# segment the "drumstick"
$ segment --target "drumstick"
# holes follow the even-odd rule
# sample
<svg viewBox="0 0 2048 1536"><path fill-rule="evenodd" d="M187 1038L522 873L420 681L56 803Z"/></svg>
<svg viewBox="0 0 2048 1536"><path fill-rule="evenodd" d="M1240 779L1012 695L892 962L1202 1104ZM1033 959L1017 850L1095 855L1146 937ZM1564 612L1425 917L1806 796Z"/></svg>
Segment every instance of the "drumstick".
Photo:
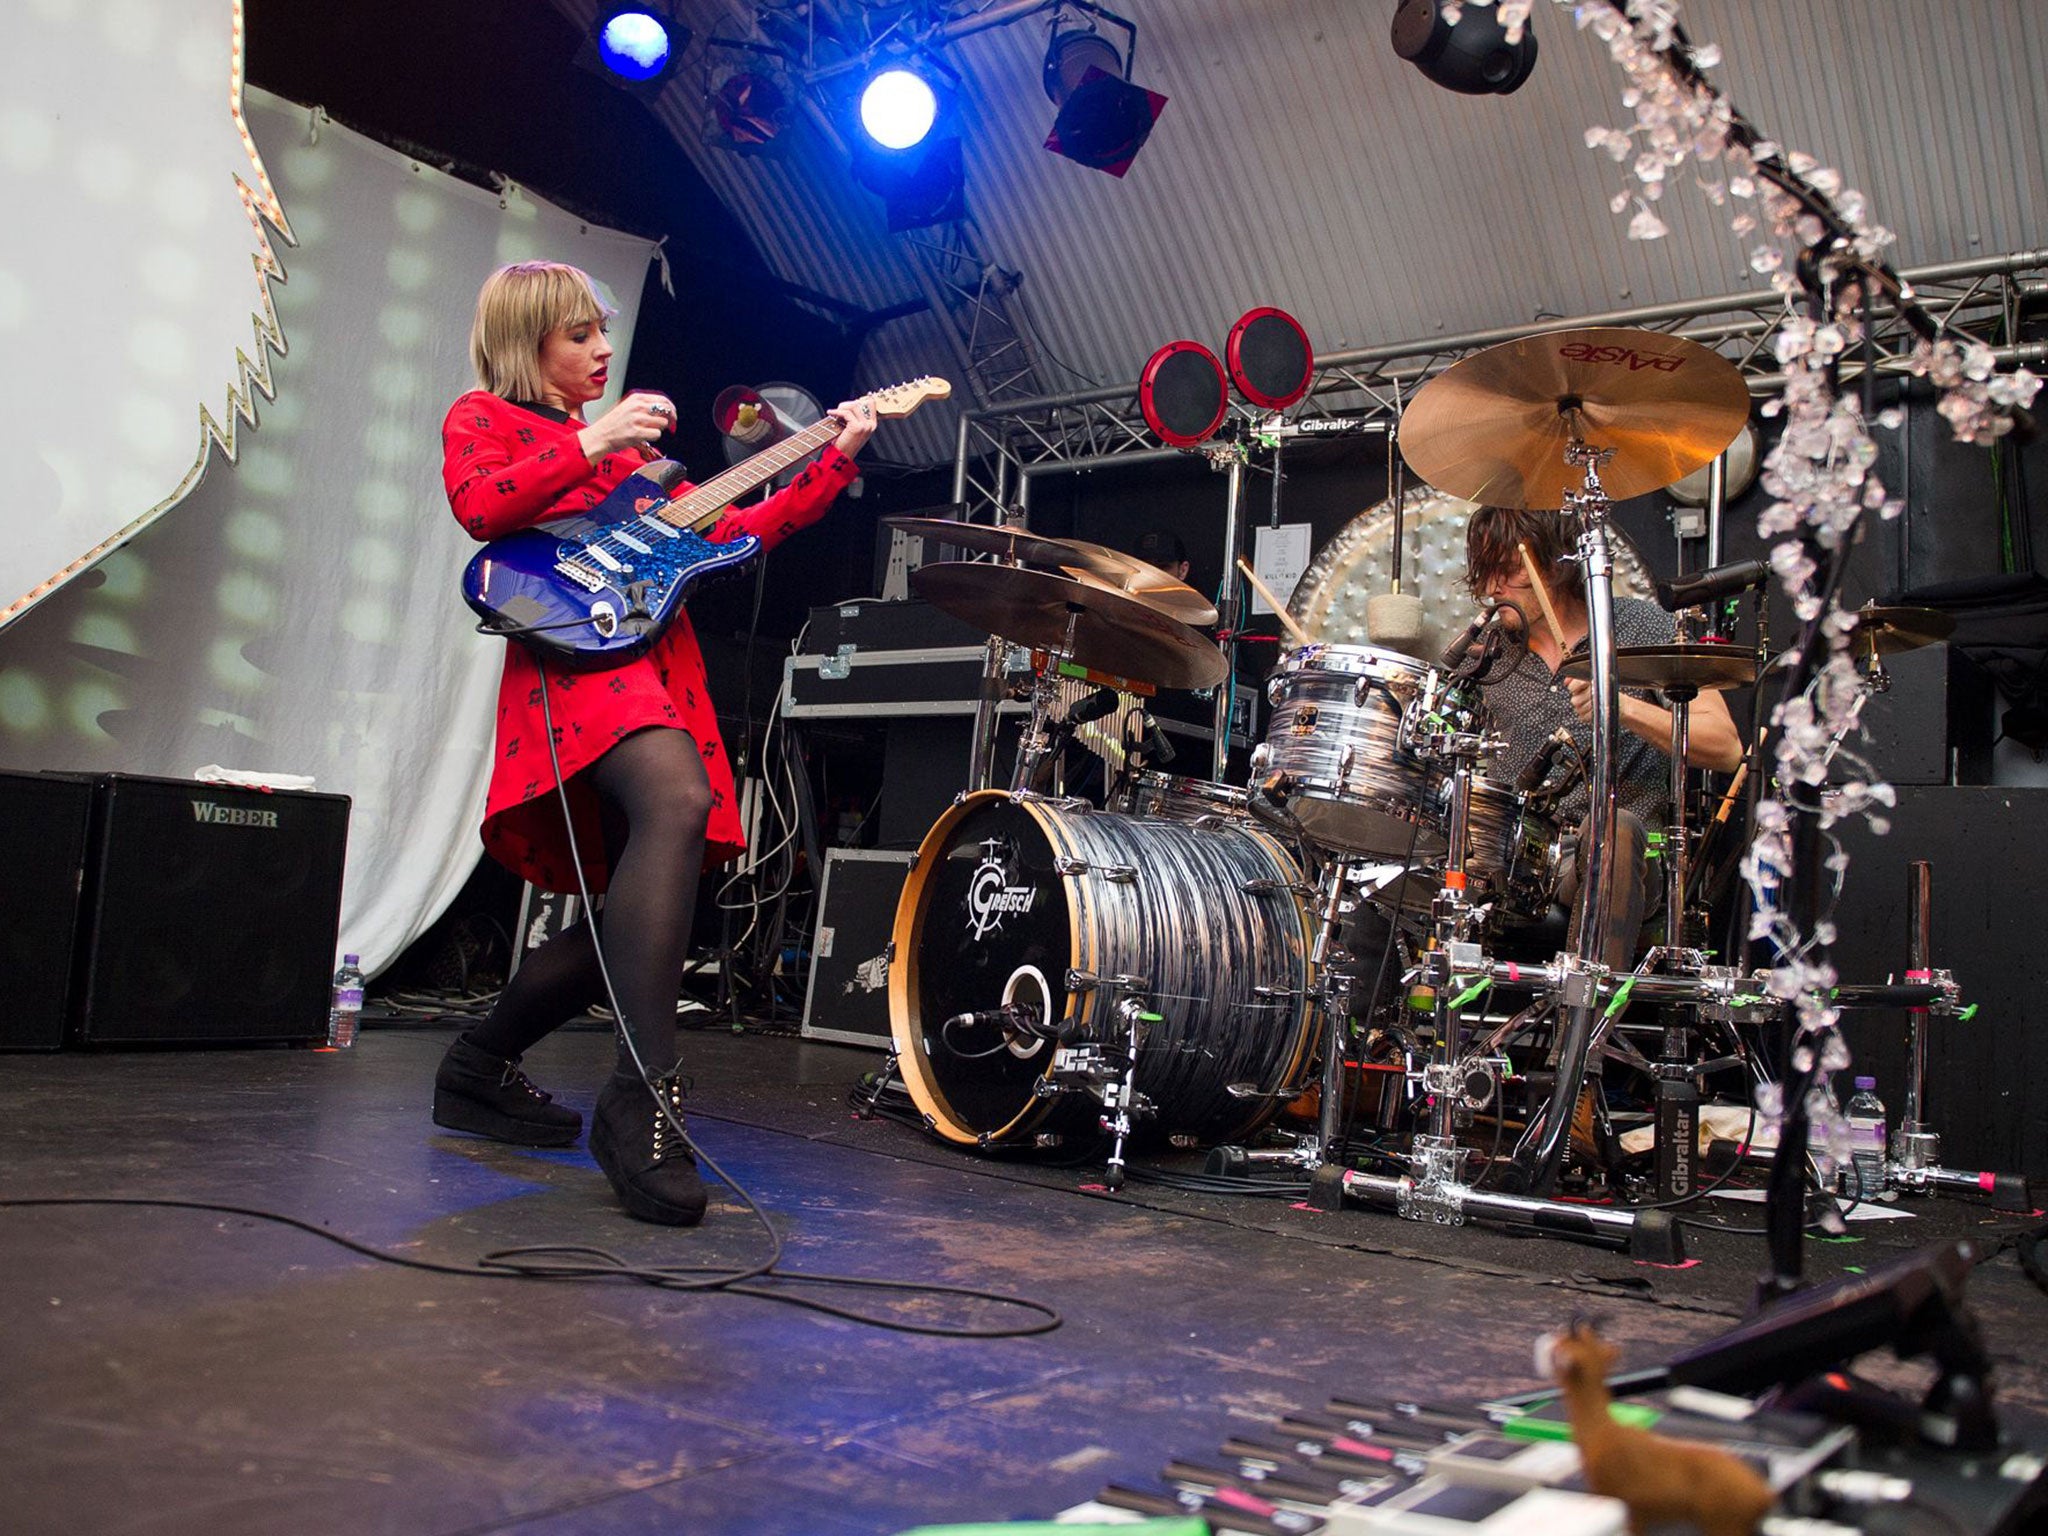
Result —
<svg viewBox="0 0 2048 1536"><path fill-rule="evenodd" d="M1749 761L1744 761L1739 767L1713 819L1714 826L1718 826L1726 822L1733 806L1743 790L1749 770Z"/></svg>
<svg viewBox="0 0 2048 1536"><path fill-rule="evenodd" d="M1299 645L1306 646L1313 644L1313 638L1265 584L1246 561L1241 556L1237 562L1239 568L1261 598L1273 609L1289 632Z"/></svg>
<svg viewBox="0 0 2048 1536"><path fill-rule="evenodd" d="M1518 551L1547 625L1561 653L1570 650L1565 640L1545 583L1538 567L1524 542L1518 542Z"/></svg>

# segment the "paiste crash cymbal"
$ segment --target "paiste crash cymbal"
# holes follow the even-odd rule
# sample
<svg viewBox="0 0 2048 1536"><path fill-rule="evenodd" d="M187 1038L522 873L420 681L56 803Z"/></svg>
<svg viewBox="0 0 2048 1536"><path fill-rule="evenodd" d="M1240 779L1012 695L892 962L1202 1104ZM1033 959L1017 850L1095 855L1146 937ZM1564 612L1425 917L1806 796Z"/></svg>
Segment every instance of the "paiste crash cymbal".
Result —
<svg viewBox="0 0 2048 1536"><path fill-rule="evenodd" d="M1073 540L1085 558L1064 565L1069 574L1085 575L1116 589L1171 617L1192 625L1203 626L1215 624L1219 616L1214 606L1200 593L1159 568L1135 557L1100 545Z"/></svg>
<svg viewBox="0 0 2048 1536"><path fill-rule="evenodd" d="M1851 631L1850 650L1857 657L1895 654L1946 639L1955 629L1957 623L1951 615L1929 608L1905 606L1882 607L1872 604L1857 610L1855 628Z"/></svg>
<svg viewBox="0 0 2048 1536"><path fill-rule="evenodd" d="M1702 691L1717 691L1748 686L1756 680L1757 666L1755 654L1726 645L1698 643L1616 648L1615 657L1617 685L1642 689L1692 688ZM1567 659L1559 669L1560 675L1582 679L1591 677L1591 657L1577 656Z"/></svg>
<svg viewBox="0 0 2048 1536"><path fill-rule="evenodd" d="M1124 592L1092 580L981 562L928 563L909 574L910 588L939 609L1013 643L1058 652L1089 668L1172 688L1203 688L1222 682L1229 668L1220 650L1191 627L1160 612ZM1068 650L1069 619L1073 620L1073 643Z"/></svg>
<svg viewBox="0 0 2048 1536"><path fill-rule="evenodd" d="M1598 470L1607 497L1618 501L1663 488L1708 463L1732 442L1749 416L1749 393L1738 369L1719 354L1683 338L1643 330L1594 327L1545 333L1505 343L1463 359L1426 383L1406 410L1398 431L1405 462L1428 483L1449 494L1479 503L1537 509L1561 509L1566 493L1583 486L1584 469L1566 462L1565 450L1575 438L1613 454Z"/></svg>

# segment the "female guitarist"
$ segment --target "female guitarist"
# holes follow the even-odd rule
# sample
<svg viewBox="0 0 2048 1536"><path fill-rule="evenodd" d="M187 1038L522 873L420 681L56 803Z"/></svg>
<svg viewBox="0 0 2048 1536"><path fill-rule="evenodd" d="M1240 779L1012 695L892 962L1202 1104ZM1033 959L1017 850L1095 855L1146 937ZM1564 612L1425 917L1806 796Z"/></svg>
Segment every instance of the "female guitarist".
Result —
<svg viewBox="0 0 2048 1536"><path fill-rule="evenodd" d="M707 1199L692 1156L676 1134L682 1117L675 1016L702 869L744 851L732 772L719 739L701 655L687 616L680 613L646 654L609 670L574 672L552 667L519 642L509 642L499 694L495 759L481 835L488 852L542 890L578 891L556 763L588 891L605 893L601 954L622 1019L616 1067L596 1099L589 1146L627 1212L643 1221L689 1226L701 1219ZM480 541L593 508L620 482L658 456L649 444L674 426L674 406L660 394L635 390L593 421L584 414L608 383L610 314L585 273L566 264L526 261L493 272L480 290L469 350L480 387L457 398L443 421L444 481L454 516ZM435 1123L521 1145L562 1146L575 1140L582 1118L530 1083L518 1065L524 1051L607 994L589 914L524 960L487 1018L454 1041L436 1073ZM711 539L754 533L769 547L817 520L857 473L851 459L875 430L874 406L848 402L829 414L841 427L836 440L783 491L723 519Z"/></svg>

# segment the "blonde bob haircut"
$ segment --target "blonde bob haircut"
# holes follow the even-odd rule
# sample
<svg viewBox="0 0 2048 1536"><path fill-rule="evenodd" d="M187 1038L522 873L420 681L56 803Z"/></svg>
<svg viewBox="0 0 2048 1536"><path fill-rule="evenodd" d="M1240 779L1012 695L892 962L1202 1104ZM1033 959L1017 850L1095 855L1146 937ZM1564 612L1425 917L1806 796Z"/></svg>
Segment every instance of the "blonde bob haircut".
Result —
<svg viewBox="0 0 2048 1536"><path fill-rule="evenodd" d="M617 312L600 298L590 277L579 268L559 262L533 261L509 264L494 271L480 289L470 341L471 359L480 388L510 400L538 401L543 391L538 359L543 340L554 330L609 320Z"/></svg>

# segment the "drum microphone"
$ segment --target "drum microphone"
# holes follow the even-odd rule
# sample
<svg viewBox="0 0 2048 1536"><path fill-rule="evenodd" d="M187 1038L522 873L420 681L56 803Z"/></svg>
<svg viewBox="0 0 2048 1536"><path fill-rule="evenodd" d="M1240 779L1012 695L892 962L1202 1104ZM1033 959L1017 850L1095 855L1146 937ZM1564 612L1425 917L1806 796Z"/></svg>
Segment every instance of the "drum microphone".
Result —
<svg viewBox="0 0 2048 1536"><path fill-rule="evenodd" d="M1087 698L1073 705L1066 713L1064 724L1070 729L1105 717L1116 709L1120 701L1119 693L1113 688L1102 687Z"/></svg>
<svg viewBox="0 0 2048 1536"><path fill-rule="evenodd" d="M1668 581L1657 580L1655 587L1658 604L1668 611L1701 606L1766 583L1770 573L1768 566L1759 560L1751 559L1729 563Z"/></svg>
<svg viewBox="0 0 2048 1536"><path fill-rule="evenodd" d="M1163 766L1172 762L1177 754L1157 720L1148 713L1144 717L1144 732L1142 740L1142 748L1149 763Z"/></svg>
<svg viewBox="0 0 2048 1536"><path fill-rule="evenodd" d="M1563 750L1573 742L1568 729L1560 727L1544 741L1542 746L1517 778L1515 786L1517 792L1525 795L1533 793L1549 776Z"/></svg>
<svg viewBox="0 0 2048 1536"><path fill-rule="evenodd" d="M1471 648L1482 632L1492 620L1492 613L1488 610L1470 622L1458 638L1443 652L1438 664L1443 670L1454 671L1462 664Z"/></svg>
<svg viewBox="0 0 2048 1536"><path fill-rule="evenodd" d="M952 1031L978 1028L999 1027L1007 1039L1025 1035L1057 1039L1057 1032L1040 1024L1040 1009L1032 1005L1012 1002L993 1009L964 1012L947 1018L941 1026L940 1039L949 1042Z"/></svg>

